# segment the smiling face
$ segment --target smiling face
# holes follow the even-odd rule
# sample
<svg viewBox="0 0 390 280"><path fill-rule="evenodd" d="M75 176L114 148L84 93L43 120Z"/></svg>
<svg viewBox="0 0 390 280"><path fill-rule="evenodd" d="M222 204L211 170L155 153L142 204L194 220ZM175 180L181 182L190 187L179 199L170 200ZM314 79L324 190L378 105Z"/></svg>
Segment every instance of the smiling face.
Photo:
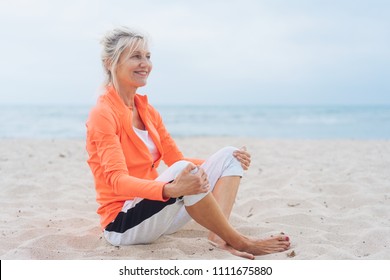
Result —
<svg viewBox="0 0 390 280"><path fill-rule="evenodd" d="M136 88L141 87L146 85L148 77L152 69L152 64L150 58L151 54L147 46L141 42L132 50L127 48L120 56L116 70L116 79L119 86L125 88Z"/></svg>

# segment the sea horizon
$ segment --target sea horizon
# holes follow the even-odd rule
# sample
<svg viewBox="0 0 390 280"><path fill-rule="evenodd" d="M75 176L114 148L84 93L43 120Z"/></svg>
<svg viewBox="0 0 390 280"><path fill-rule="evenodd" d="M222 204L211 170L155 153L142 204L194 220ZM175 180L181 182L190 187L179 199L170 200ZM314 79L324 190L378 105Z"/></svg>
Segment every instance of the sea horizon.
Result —
<svg viewBox="0 0 390 280"><path fill-rule="evenodd" d="M252 137L270 139L341 139L386 140L390 139L390 105L191 105L155 105L154 107L159 111L168 130L173 137L213 136ZM54 139L58 138L85 139L85 124L92 104L61 105L57 104L0 104L0 139L17 139L21 138L34 139Z"/></svg>

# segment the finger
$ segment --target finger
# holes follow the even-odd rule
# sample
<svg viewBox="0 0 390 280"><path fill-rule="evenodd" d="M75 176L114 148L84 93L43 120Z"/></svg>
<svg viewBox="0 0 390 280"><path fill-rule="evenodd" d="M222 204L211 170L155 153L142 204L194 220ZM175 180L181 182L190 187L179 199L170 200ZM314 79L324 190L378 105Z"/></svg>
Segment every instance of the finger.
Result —
<svg viewBox="0 0 390 280"><path fill-rule="evenodd" d="M244 170L248 170L250 165L250 161L242 161L241 164Z"/></svg>
<svg viewBox="0 0 390 280"><path fill-rule="evenodd" d="M208 184L205 184L202 188L202 192L204 193L208 192L208 191L210 188L210 184L206 183Z"/></svg>
<svg viewBox="0 0 390 280"><path fill-rule="evenodd" d="M237 160L241 163L246 165L249 166L251 161L250 158L246 157L238 156L236 156Z"/></svg>
<svg viewBox="0 0 390 280"><path fill-rule="evenodd" d="M240 157L251 158L251 156L248 152L237 150L236 150L233 155L237 157L238 156Z"/></svg>
<svg viewBox="0 0 390 280"><path fill-rule="evenodd" d="M192 173L196 173L197 171L197 166L195 164L191 163L189 163L184 169L184 171Z"/></svg>
<svg viewBox="0 0 390 280"><path fill-rule="evenodd" d="M200 176L204 176L205 172L203 168L199 167L197 168L199 168L198 172Z"/></svg>
<svg viewBox="0 0 390 280"><path fill-rule="evenodd" d="M251 159L250 160L250 155L244 154L238 154L237 153L236 158L238 158L245 161L250 161Z"/></svg>
<svg viewBox="0 0 390 280"><path fill-rule="evenodd" d="M239 154L248 158L252 157L251 156L249 152L244 151L240 151Z"/></svg>

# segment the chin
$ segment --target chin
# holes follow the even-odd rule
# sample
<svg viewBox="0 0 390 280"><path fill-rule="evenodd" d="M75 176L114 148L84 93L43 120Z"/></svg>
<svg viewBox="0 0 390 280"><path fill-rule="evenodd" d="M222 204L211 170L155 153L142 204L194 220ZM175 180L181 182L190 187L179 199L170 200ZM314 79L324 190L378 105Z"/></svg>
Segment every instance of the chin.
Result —
<svg viewBox="0 0 390 280"><path fill-rule="evenodd" d="M147 81L142 82L140 83L140 87L145 86L147 85Z"/></svg>
<svg viewBox="0 0 390 280"><path fill-rule="evenodd" d="M138 82L134 83L134 82L128 84L134 87L138 87L137 88L145 86L147 84L146 80L145 82Z"/></svg>

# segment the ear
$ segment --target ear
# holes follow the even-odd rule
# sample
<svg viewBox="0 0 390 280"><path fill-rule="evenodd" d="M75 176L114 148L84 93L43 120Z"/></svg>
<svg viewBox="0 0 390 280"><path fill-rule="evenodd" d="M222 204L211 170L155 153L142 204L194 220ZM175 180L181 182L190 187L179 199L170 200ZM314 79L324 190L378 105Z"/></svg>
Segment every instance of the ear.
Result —
<svg viewBox="0 0 390 280"><path fill-rule="evenodd" d="M110 59L108 59L104 61L103 64L105 68L106 69L110 72L111 72L112 62Z"/></svg>

